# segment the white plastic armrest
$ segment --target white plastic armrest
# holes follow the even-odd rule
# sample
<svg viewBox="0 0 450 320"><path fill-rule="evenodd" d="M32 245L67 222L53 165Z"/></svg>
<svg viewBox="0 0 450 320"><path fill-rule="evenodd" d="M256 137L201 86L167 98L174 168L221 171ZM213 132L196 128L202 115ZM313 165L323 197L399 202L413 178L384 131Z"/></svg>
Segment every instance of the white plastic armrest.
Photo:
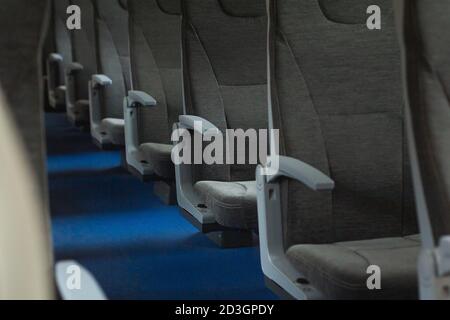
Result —
<svg viewBox="0 0 450 320"><path fill-rule="evenodd" d="M92 274L85 268L75 261L63 261L57 263L55 271L56 273L56 283L60 294L63 300L106 300L106 296L98 283Z"/></svg>
<svg viewBox="0 0 450 320"><path fill-rule="evenodd" d="M298 181L302 183L306 186L315 191L329 191L333 190L335 186L335 182L329 177L317 169L308 164L296 159L289 157L283 156L279 156L279 168L277 173L271 176L266 177L269 183L275 181L281 177L285 177L293 179Z"/></svg>
<svg viewBox="0 0 450 320"><path fill-rule="evenodd" d="M66 71L68 75L71 75L84 69L83 65L80 65L82 64L76 62L72 62L67 65L67 69Z"/></svg>
<svg viewBox="0 0 450 320"><path fill-rule="evenodd" d="M153 97L146 93L141 91L129 91L128 96L128 108L149 107L153 107L157 105L157 102Z"/></svg>
<svg viewBox="0 0 450 320"><path fill-rule="evenodd" d="M49 61L52 62L59 62L63 61L63 56L61 54L55 53L51 53L49 56Z"/></svg>
<svg viewBox="0 0 450 320"><path fill-rule="evenodd" d="M187 115L180 115L179 117L180 125L187 129L196 131L196 132L200 134L211 133L215 132L219 133L220 131L216 126L207 120L203 118L197 116Z"/></svg>
<svg viewBox="0 0 450 320"><path fill-rule="evenodd" d="M108 76L101 74L96 74L92 76L92 83L94 87L103 87L107 86L112 85L112 81Z"/></svg>

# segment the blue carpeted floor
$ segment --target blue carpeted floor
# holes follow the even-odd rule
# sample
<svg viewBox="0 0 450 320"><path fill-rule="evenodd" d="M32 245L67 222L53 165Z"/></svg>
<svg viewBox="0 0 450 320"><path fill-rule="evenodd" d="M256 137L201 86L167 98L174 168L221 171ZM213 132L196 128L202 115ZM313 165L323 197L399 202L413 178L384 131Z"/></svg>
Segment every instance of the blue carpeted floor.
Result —
<svg viewBox="0 0 450 320"><path fill-rule="evenodd" d="M264 286L257 248L250 248L226 250L218 248L181 216L177 208L163 205L152 193L152 184L144 184L120 167L120 153L115 151L99 151L91 142L90 135L71 127L62 114L46 114L49 184L52 216L53 235L56 259L75 259L88 268L96 277L110 299L275 299L274 295Z"/></svg>

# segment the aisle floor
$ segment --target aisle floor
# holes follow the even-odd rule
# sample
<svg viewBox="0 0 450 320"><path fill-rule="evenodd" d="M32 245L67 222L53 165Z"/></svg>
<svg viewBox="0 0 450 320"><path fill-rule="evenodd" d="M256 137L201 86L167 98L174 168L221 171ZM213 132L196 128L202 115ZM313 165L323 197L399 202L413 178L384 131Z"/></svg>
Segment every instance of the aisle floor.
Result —
<svg viewBox="0 0 450 320"><path fill-rule="evenodd" d="M92 144L90 135L71 127L63 114L46 114L49 185L54 245L56 260L75 259L92 271L110 299L207 299L275 299L274 295L265 288L259 258L259 248L229 249L219 249L204 235L199 232L181 216L177 207L163 205L152 193L152 185L143 183L120 167L121 159L119 151L100 151Z"/></svg>

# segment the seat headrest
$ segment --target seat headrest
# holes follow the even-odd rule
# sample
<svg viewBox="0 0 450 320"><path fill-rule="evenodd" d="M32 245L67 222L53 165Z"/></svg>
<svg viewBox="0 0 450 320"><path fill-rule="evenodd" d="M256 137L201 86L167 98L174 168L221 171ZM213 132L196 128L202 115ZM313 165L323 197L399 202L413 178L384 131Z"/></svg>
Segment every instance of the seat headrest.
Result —
<svg viewBox="0 0 450 320"><path fill-rule="evenodd" d="M161 10L166 13L168 14L175 15L180 15L181 13L181 0L157 0L157 3Z"/></svg>
<svg viewBox="0 0 450 320"><path fill-rule="evenodd" d="M267 11L266 9L266 5L265 1L257 0L217 0L221 6L224 12L231 16L240 17L260 17L265 16Z"/></svg>
<svg viewBox="0 0 450 320"><path fill-rule="evenodd" d="M368 7L371 5L379 5L387 3L385 0L380 1L368 0L315 0L318 1L321 9L325 17L329 20L333 22L345 24L365 24L368 16L366 12Z"/></svg>

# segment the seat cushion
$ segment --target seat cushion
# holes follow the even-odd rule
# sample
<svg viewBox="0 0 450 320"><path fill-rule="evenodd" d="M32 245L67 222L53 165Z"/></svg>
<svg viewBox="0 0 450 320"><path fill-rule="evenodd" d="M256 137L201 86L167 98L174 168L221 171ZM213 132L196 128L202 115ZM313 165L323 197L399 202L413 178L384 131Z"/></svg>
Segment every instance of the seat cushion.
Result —
<svg viewBox="0 0 450 320"><path fill-rule="evenodd" d="M256 190L256 185L255 181L232 182L210 181L200 181L194 185L195 190L201 197L209 209L214 215L217 222L226 227L242 229L257 229L257 213Z"/></svg>
<svg viewBox="0 0 450 320"><path fill-rule="evenodd" d="M144 158L153 168L155 174L163 178L173 180L175 179L175 170L174 165L171 158L171 153L173 145L169 144L149 143L145 143L140 146L140 150Z"/></svg>
<svg viewBox="0 0 450 320"><path fill-rule="evenodd" d="M124 146L125 144L125 139L124 128L125 124L123 119L111 118L104 118L101 123L104 130L107 134L112 143L119 146Z"/></svg>
<svg viewBox="0 0 450 320"><path fill-rule="evenodd" d="M72 110L67 110L68 112L69 120L76 125L85 125L89 123L89 107L90 105L89 100L83 100L77 100L71 109Z"/></svg>
<svg viewBox="0 0 450 320"><path fill-rule="evenodd" d="M417 272L417 259L420 248L420 242L419 235L414 236L358 241L319 245L294 245L287 252L287 256L294 265L314 287L321 291L327 298L334 299L417 299L418 295ZM381 290L368 290L367 281L370 275L366 269L371 265L379 266L381 270Z"/></svg>
<svg viewBox="0 0 450 320"><path fill-rule="evenodd" d="M58 86L54 91L50 91L49 100L50 103L53 108L59 108L65 105L66 99L66 86L61 85L63 86Z"/></svg>

